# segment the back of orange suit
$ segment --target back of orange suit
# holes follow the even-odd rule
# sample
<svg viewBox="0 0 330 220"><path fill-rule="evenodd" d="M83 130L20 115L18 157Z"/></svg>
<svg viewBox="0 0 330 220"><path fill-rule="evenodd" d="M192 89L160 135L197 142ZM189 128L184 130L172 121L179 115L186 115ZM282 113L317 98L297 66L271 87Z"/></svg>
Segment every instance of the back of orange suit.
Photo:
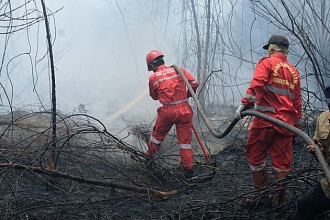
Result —
<svg viewBox="0 0 330 220"><path fill-rule="evenodd" d="M192 123L193 113L190 104L188 103L188 99L191 95L187 89L185 83L180 75L176 72L174 68L170 66L166 66L163 59L164 55L159 51L153 50L148 53L146 58L148 69L154 72L149 78L149 93L153 100L157 100L163 105L157 109L157 116L150 139L149 140L147 154L152 159L160 149L161 144L174 124L176 127L177 136L180 150L181 162L182 165L185 170L192 170L193 159L193 155L191 143L192 137ZM195 92L199 84L194 77L189 72L182 68L180 68L191 85Z"/></svg>

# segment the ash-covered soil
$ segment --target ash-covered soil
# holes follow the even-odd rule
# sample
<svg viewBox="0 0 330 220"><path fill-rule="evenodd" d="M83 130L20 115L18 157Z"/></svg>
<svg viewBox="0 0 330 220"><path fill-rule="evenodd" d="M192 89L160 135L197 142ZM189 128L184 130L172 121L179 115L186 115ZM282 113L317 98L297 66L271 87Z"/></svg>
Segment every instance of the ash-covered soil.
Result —
<svg viewBox="0 0 330 220"><path fill-rule="evenodd" d="M245 156L245 143L247 132L245 124L240 124L224 139L216 139L205 130L198 129L204 144L211 156L211 162L207 161L195 137L192 141L195 155L194 174L192 178L185 179L179 163L179 153L174 131L168 135L159 154L149 166L145 161L144 151L139 142L129 144L107 131L99 120L85 115L61 116L59 121L56 146L52 143L51 126L31 126L32 122L36 123L36 116L45 120L48 113L29 114L1 122L0 157L1 182L0 187L1 196L0 207L1 219L146 219L289 219L293 216L296 198L323 177L322 170L316 160L306 152L304 144L297 138L295 139L293 169L286 181L288 185L285 201L279 208L273 208L270 201L276 187L269 158L267 164L270 181L265 193L256 197L250 205L244 204L245 199L255 195L250 172ZM55 153L55 170L50 169L49 165L52 160L52 153ZM329 215L325 214L319 219L329 219ZM140 138L149 136L146 130Z"/></svg>

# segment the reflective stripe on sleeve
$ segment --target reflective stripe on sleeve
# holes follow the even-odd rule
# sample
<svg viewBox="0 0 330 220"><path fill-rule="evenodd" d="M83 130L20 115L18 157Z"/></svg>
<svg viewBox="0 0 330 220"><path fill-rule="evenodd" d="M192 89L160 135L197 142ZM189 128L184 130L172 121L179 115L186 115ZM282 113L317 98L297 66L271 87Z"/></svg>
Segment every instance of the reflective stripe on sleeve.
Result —
<svg viewBox="0 0 330 220"><path fill-rule="evenodd" d="M271 112L276 113L275 110L275 108L274 107L266 106L256 105L256 110L258 110L264 112Z"/></svg>
<svg viewBox="0 0 330 220"><path fill-rule="evenodd" d="M257 100L256 96L251 95L246 93L244 97L245 98L253 102L256 102Z"/></svg>

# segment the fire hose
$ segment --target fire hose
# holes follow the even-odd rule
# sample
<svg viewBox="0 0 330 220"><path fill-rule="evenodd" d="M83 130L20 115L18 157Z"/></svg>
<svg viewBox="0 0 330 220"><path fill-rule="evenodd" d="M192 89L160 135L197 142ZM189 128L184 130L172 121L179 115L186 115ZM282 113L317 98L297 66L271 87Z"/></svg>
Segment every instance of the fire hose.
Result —
<svg viewBox="0 0 330 220"><path fill-rule="evenodd" d="M326 161L324 156L319 147L308 135L299 129L285 122L267 115L260 112L255 111L251 110L246 110L241 113L241 119L245 116L255 116L271 122L288 130L292 132L296 135L303 139L307 145L313 145L315 148L315 154L323 170L327 180L330 184L330 170L329 166ZM235 118L225 130L224 132L220 133L213 129L201 106L199 101L196 95L189 82L181 70L175 64L171 66L177 71L184 81L197 107L198 111L202 118L205 124L213 136L220 139L226 136L233 128L240 119Z"/></svg>
<svg viewBox="0 0 330 220"><path fill-rule="evenodd" d="M209 164L211 161L209 155L199 135L194 126L192 124L192 128L194 133L201 148Z"/></svg>

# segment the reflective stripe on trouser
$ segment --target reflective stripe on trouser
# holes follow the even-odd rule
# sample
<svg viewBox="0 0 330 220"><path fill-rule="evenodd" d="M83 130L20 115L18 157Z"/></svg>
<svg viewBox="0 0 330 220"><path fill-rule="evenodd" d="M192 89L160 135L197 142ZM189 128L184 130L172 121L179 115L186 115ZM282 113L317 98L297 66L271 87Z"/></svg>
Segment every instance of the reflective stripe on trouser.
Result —
<svg viewBox="0 0 330 220"><path fill-rule="evenodd" d="M183 144L181 145L180 146L180 151L181 163L184 168L185 169L189 170L192 169L193 159L193 153L191 148L192 148L190 144ZM160 146L158 145L157 145L150 140L149 141L149 147L147 153L148 156L153 156L160 150Z"/></svg>
<svg viewBox="0 0 330 220"><path fill-rule="evenodd" d="M275 193L273 196L273 206L274 208L277 207L284 202L285 197L285 193L287 184L285 182L284 184L287 173L285 172L277 172L275 173L276 189Z"/></svg>
<svg viewBox="0 0 330 220"><path fill-rule="evenodd" d="M268 151L272 161L272 167L278 172L286 172L291 170L292 152L292 144L293 136L285 136L275 130L271 127L265 128L254 128L252 127L249 133L247 143L246 151L246 155L250 165L251 171L260 171L265 166L265 162Z"/></svg>
<svg viewBox="0 0 330 220"><path fill-rule="evenodd" d="M260 191L264 189L268 184L268 175L266 167L262 167L264 168L258 171L252 171L252 177L253 183L255 188Z"/></svg>

